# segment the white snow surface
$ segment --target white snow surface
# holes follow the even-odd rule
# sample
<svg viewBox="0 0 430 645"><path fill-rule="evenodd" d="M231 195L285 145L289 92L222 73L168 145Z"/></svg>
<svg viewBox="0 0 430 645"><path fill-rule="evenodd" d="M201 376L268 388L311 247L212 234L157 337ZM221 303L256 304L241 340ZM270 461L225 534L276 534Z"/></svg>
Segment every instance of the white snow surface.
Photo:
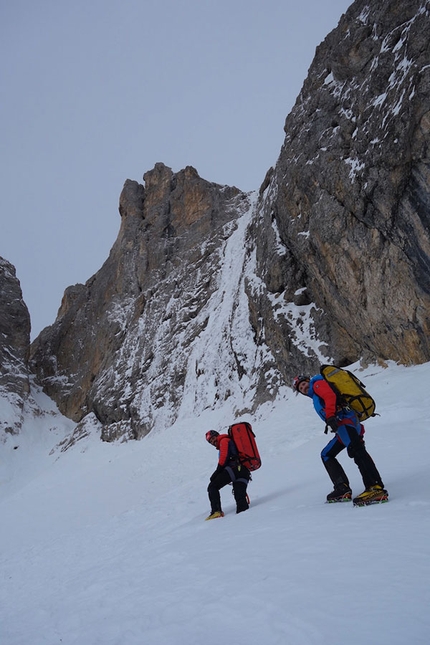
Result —
<svg viewBox="0 0 430 645"><path fill-rule="evenodd" d="M367 445L390 493L390 503L355 509L351 504L324 504L331 485L320 460L319 452L332 435L326 435L309 399L288 392L275 404L266 405L255 418L245 417L254 426L263 462L250 484L251 510L236 515L230 486L222 490L225 518L204 522L209 510L206 487L217 460L216 452L203 438L207 428L224 429L225 417L220 410L181 420L169 429L152 432L138 443L106 444L93 432L64 453L53 447L72 430L70 422L57 413L27 419L21 435L7 437L0 445L0 641L2 645L213 645L230 642L240 645L427 645L430 641L430 400L428 394L430 365L372 367L360 372L358 364L352 367L376 399L379 416L366 422ZM343 451L340 457L356 494L364 488L356 466Z"/></svg>

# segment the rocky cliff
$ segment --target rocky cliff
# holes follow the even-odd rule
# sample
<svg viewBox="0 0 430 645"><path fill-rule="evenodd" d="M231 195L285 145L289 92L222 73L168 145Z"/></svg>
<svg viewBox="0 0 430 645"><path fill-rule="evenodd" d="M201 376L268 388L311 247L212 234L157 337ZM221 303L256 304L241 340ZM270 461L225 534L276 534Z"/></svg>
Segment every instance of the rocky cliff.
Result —
<svg viewBox="0 0 430 645"><path fill-rule="evenodd" d="M261 217L256 229L258 272L267 286L269 294L279 294L280 307L292 302L297 288L315 305L312 315L318 337L327 343L331 355L340 363L349 363L361 357L391 359L406 363L430 360L430 264L430 149L430 3L424 0L376 1L357 0L342 18L338 26L319 47L299 97L285 124L285 140L277 165L263 187L268 196L262 203ZM268 343L278 335L277 321L271 318L272 302L268 297L262 305L268 314L263 316ZM297 342L297 335L292 328L292 342ZM275 229L269 237L262 233Z"/></svg>
<svg viewBox="0 0 430 645"><path fill-rule="evenodd" d="M30 344L30 318L28 310L23 300L20 283L16 276L15 268L7 261L0 257L0 395L3 399L4 411L0 419L0 439L2 431L14 434L18 432L21 427L23 408L30 389L29 380L28 360Z"/></svg>
<svg viewBox="0 0 430 645"><path fill-rule="evenodd" d="M212 324L211 315L220 318L212 305L219 292L226 245L238 229L238 217L249 210L250 198L235 188L224 187L204 181L191 166L176 174L161 163L144 175L144 186L134 181L126 182L120 198L121 229L107 261L97 274L84 285L77 285L66 290L58 316L53 326L44 330L32 346L32 364L47 393L57 401L62 412L77 421L92 411L104 426L103 438L109 439L122 435L140 437L152 429L155 418L168 425L176 418L189 374L197 370L202 378L211 365L192 363L191 355L197 339L208 332ZM218 391L204 396L202 403L208 398L211 406Z"/></svg>
<svg viewBox="0 0 430 645"><path fill-rule="evenodd" d="M430 267L429 216L430 159L429 155L430 101L430 3L425 0L376 0L357 0L318 49L297 102L285 122L285 139L277 164L267 173L258 197L205 181L191 167L175 174L161 163L144 175L144 184L127 180L120 198L121 231L104 266L85 284L67 289L56 321L33 342L31 363L37 377L65 414L79 422L94 414L103 426L103 438L140 437L155 427L170 425L179 414L193 414L234 401L234 411L254 411L266 401L274 399L296 371L312 371L328 358L344 365L361 358L370 361L390 359L407 363L429 361Z"/></svg>

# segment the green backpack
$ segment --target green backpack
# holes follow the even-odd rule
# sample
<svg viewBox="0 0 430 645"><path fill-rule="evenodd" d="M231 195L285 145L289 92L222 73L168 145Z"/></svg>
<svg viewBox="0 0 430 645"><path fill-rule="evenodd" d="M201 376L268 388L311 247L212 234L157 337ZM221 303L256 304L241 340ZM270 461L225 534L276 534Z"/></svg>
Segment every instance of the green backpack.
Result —
<svg viewBox="0 0 430 645"><path fill-rule="evenodd" d="M370 417L375 416L376 403L366 390L364 384L355 376L350 372L336 366L328 365L322 365L320 371L321 375L329 384L338 397L338 404L344 407L346 406L352 409L357 415L360 422L364 421Z"/></svg>

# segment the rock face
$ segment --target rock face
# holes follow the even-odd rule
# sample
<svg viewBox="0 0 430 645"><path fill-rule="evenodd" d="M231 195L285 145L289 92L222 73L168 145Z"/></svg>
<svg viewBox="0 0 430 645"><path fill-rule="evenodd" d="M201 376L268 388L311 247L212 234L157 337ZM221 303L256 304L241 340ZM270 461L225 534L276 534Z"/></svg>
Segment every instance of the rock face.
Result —
<svg viewBox="0 0 430 645"><path fill-rule="evenodd" d="M274 399L296 373L318 370L320 362L331 360L344 365L358 360L418 363L430 360L429 322L430 318L430 149L430 2L424 1L357 0L318 49L298 100L285 123L285 140L276 166L268 171L258 197L205 181L190 166L176 174L160 163L144 175L144 185L127 180L120 198L121 229L106 264L85 284L67 288L56 322L36 339L31 348L31 368L63 413L77 421L96 418L103 424L103 438L141 437L155 427L169 426L179 415L196 415L235 400L235 413L254 412L264 403Z"/></svg>
<svg viewBox="0 0 430 645"><path fill-rule="evenodd" d="M28 310L23 300L20 284L16 276L15 268L7 261L0 257L0 394L3 400L5 412L0 419L0 437L2 432L17 433L21 427L22 413L24 404L30 390L29 381L28 360L30 344L30 318Z"/></svg>
<svg viewBox="0 0 430 645"><path fill-rule="evenodd" d="M430 360L430 250L429 239L430 217L430 2L420 0L406 0L400 3L389 0L368 1L357 0L342 18L338 26L319 47L299 97L285 124L285 141L276 167L264 188L267 195L257 229L258 272L267 286L269 294L282 294L281 304L292 303L298 287L315 306L312 316L317 336L328 344L329 352L338 363L350 363L361 357L391 359L405 363ZM277 342L278 326L271 321L271 301L264 303L265 336L269 346ZM296 344L299 337L289 333L287 324L286 333ZM269 237L261 233L275 229Z"/></svg>
<svg viewBox="0 0 430 645"><path fill-rule="evenodd" d="M32 346L32 363L47 393L55 399L64 414L79 422L89 412L94 412L105 428L103 437L108 440L124 434L133 437L143 436L152 428L156 415L168 423L176 417L184 390L193 342L208 328L211 309L207 304L218 290L225 245L237 225L238 216L249 209L249 197L235 188L223 187L204 181L191 166L176 174L162 164L156 164L155 168L144 175L145 187L133 181L126 181L120 198L121 230L107 261L97 274L84 285L77 285L66 290L56 323L42 332Z"/></svg>

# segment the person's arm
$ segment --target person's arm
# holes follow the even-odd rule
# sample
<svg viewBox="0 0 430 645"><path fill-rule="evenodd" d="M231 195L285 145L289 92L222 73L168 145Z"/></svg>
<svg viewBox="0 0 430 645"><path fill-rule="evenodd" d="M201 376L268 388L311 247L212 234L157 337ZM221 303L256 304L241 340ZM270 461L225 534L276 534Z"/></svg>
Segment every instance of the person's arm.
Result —
<svg viewBox="0 0 430 645"><path fill-rule="evenodd" d="M337 403L337 397L335 393L328 383L324 380L317 380L313 385L313 389L314 393L318 395L322 399L324 403L324 408L326 420L335 417L336 413Z"/></svg>
<svg viewBox="0 0 430 645"><path fill-rule="evenodd" d="M219 467L224 468L226 465L228 461L229 457L229 447L230 439L226 437L222 439L221 440L219 444L219 458L218 463Z"/></svg>
<svg viewBox="0 0 430 645"><path fill-rule="evenodd" d="M216 469L211 475L210 479L211 483L215 478L224 468L227 463L229 454L229 438L224 438L219 441L218 447L219 451L219 455L218 464Z"/></svg>

